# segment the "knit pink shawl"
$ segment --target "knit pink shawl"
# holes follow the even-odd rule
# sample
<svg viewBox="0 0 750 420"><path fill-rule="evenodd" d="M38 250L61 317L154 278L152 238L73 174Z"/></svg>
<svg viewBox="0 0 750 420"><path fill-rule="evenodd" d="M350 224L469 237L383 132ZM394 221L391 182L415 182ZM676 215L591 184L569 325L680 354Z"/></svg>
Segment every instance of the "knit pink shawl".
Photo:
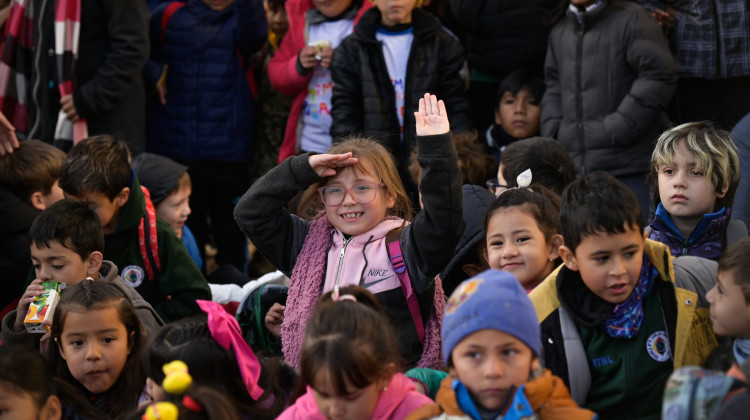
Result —
<svg viewBox="0 0 750 420"><path fill-rule="evenodd" d="M311 225L293 270L289 288L286 308L281 332L283 353L288 364L299 369L301 351L305 329L317 300L321 294L325 273L327 252L330 246L331 233L334 228L323 212L315 218ZM440 332L442 325L442 318L446 301L440 278L436 276L435 285L434 304L426 323L424 350L417 366L435 369L442 369L444 364L441 351Z"/></svg>

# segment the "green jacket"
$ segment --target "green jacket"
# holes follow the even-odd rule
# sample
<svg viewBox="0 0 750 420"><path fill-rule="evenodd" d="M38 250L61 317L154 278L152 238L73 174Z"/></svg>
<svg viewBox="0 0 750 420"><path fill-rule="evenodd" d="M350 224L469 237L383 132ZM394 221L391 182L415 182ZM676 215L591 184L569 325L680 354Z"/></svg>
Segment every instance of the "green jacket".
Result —
<svg viewBox="0 0 750 420"><path fill-rule="evenodd" d="M186 249L168 224L157 218L158 251L161 269L153 282L147 279L139 243L138 226L146 211L146 202L137 177L134 176L128 201L123 208L118 226L115 232L105 235L104 258L111 261L121 269L120 274L146 301L150 303L161 317L167 322L201 313L195 299L212 300L208 283L189 255Z"/></svg>
<svg viewBox="0 0 750 420"><path fill-rule="evenodd" d="M668 346L673 370L688 365L700 365L717 344L710 321L709 307L704 294L715 284L716 263L699 257L683 257L673 260L666 245L646 239L645 251L660 275L651 293L658 297L657 304L661 307L661 311L646 308L648 314L654 314L666 331L661 335L657 334L649 342L654 350L648 353L652 357L664 357L660 346ZM584 341L591 341L591 334L582 339L580 332L581 326L576 324L573 317L561 304L558 292L558 282L562 277L578 275L562 266L547 277L529 296L534 304L542 330L543 356L545 367L564 379L571 391L571 395L578 404L584 405L592 387L601 382L601 378L592 378L592 371L598 370L605 361L591 358L584 348ZM624 391L635 396L645 384L630 380L620 384ZM619 411L626 419L633 411L624 405L627 401L619 401ZM642 354L632 354L622 360L637 364ZM645 352L650 349L639 345L637 351ZM622 345L622 349L633 347Z"/></svg>

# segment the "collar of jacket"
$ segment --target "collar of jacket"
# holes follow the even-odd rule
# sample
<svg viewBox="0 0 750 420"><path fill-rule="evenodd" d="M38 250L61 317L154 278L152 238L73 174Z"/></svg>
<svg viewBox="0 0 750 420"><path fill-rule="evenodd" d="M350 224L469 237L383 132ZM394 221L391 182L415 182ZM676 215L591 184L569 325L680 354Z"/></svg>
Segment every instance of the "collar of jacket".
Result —
<svg viewBox="0 0 750 420"><path fill-rule="evenodd" d="M380 43L375 39L375 34L382 18L379 8L373 7L363 14L356 26L354 32L365 42ZM417 38L441 29L441 24L431 13L419 8L415 8L412 12L412 19L414 30L414 37Z"/></svg>
<svg viewBox="0 0 750 420"><path fill-rule="evenodd" d="M599 0L596 4L587 7L586 12L574 11L572 4L568 9L566 13L569 19L570 19L585 32L588 30L609 11L610 7L612 7L609 0Z"/></svg>
<svg viewBox="0 0 750 420"><path fill-rule="evenodd" d="M688 243L692 244L707 233L709 229L709 233L715 233L716 230L725 231L731 217L731 208L727 207L722 207L719 211L703 215L700 221L688 239ZM684 243L685 239L681 232L678 230L671 217L661 203L658 204L652 224L658 229L668 229Z"/></svg>
<svg viewBox="0 0 750 420"><path fill-rule="evenodd" d="M354 20L359 12L359 7L356 3L358 2L353 2L351 6L348 9L338 16L334 17L328 17L322 14L318 9L314 8L308 10L305 17L307 25L313 25L331 21L346 20Z"/></svg>

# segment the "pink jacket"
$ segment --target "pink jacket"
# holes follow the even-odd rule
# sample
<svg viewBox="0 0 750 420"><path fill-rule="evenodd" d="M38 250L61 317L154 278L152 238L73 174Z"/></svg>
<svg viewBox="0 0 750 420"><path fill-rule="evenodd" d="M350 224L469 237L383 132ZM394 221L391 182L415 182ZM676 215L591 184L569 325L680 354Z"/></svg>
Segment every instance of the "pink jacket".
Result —
<svg viewBox="0 0 750 420"><path fill-rule="evenodd" d="M388 254L386 236L390 231L404 225L404 221L399 218L388 218L369 231L346 240L340 231L334 229L332 244L327 257L327 265L323 293L332 291L338 277L340 287L352 285L360 285L375 294L401 287L399 279L394 271ZM342 260L342 250L346 251Z"/></svg>
<svg viewBox="0 0 750 420"><path fill-rule="evenodd" d="M403 374L397 373L393 377L386 390L381 393L370 419L379 420L398 420L406 418L410 413L421 407L433 403L428 397L416 391L413 382ZM308 385L307 392L296 401L294 405L287 408L277 419L284 420L309 419L316 420L322 420L326 418L319 412L315 402L312 389Z"/></svg>
<svg viewBox="0 0 750 420"><path fill-rule="evenodd" d="M283 94L294 97L287 123L284 138L280 150L278 162L280 163L288 157L294 155L296 151L297 127L303 104L307 94L307 87L313 72L306 76L300 75L296 69L297 56L307 43L306 36L306 21L305 16L307 11L314 7L312 0L287 0L286 7L289 24L289 29L280 46L268 65L267 73L272 86ZM354 22L356 24L364 12L373 5L369 0L363 0Z"/></svg>

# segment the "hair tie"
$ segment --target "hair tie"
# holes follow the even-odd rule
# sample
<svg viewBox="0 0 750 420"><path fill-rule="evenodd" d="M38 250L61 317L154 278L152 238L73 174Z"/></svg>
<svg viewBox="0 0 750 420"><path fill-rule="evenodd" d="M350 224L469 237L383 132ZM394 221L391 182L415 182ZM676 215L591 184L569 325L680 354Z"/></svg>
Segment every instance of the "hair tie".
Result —
<svg viewBox="0 0 750 420"><path fill-rule="evenodd" d="M141 418L143 420L177 420L179 412L178 408L174 404L170 402L158 402L149 405Z"/></svg>
<svg viewBox="0 0 750 420"><path fill-rule="evenodd" d="M505 192L510 190L526 188L530 191L533 192L532 188L528 188L531 183L532 181L532 173L530 168L529 168L519 174L516 179L517 186L508 188L502 191L498 196L498 197Z"/></svg>
<svg viewBox="0 0 750 420"><path fill-rule="evenodd" d="M339 297L339 301L349 300L350 301L357 302L357 301L356 297L350 294L344 294L346 295L342 295Z"/></svg>
<svg viewBox="0 0 750 420"><path fill-rule="evenodd" d="M258 384L261 368L259 361L242 336L240 327L236 319L227 313L218 303L204 300L196 300L201 310L208 314L208 325L210 333L216 342L222 347L227 350L232 349L234 353L244 382L247 388L248 394L255 400L261 397L264 391Z"/></svg>
<svg viewBox="0 0 750 420"><path fill-rule="evenodd" d="M194 399L190 396L188 395L184 395L182 401L183 406L185 407L191 411L196 413L200 413L203 412L203 407Z"/></svg>
<svg viewBox="0 0 750 420"><path fill-rule="evenodd" d="M188 372L188 368L186 364L178 359L164 365L162 369L165 375L165 378L161 384L165 391L171 394L184 394L192 383L192 378Z"/></svg>

